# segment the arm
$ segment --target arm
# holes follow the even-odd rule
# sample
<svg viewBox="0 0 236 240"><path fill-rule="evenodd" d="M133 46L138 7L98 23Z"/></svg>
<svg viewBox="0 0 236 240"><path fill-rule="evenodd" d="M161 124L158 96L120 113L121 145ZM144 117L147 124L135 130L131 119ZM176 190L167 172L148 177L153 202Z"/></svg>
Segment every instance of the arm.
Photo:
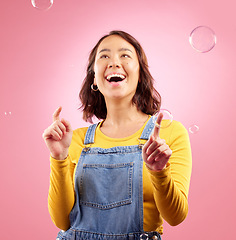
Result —
<svg viewBox="0 0 236 240"><path fill-rule="evenodd" d="M71 144L70 144L68 157L64 160L56 160L51 155L50 162L51 171L50 174L50 184L48 198L48 206L50 215L52 220L57 227L63 230L67 230L70 226L69 215L74 205L75 200L74 185L74 174L78 160L80 157L81 152L84 146L83 144L85 135L88 128L82 128L74 131L73 132Z"/></svg>
<svg viewBox="0 0 236 240"><path fill-rule="evenodd" d="M169 146L172 151L172 154L166 166L167 167L160 171L154 171L148 170L150 177L152 183L154 187L154 197L157 207L160 212L161 216L171 225L176 225L182 222L186 218L188 211L188 203L187 199L188 195L190 181L192 165L192 160L190 144L187 130L183 126L180 122L173 122L176 123L172 127L169 139L166 139Z"/></svg>
<svg viewBox="0 0 236 240"><path fill-rule="evenodd" d="M62 109L60 106L53 114L53 123L43 132L43 137L48 148L51 154L51 164L50 183L48 201L48 205L50 214L52 219L56 226L62 229L68 229L70 224L69 221L69 213L74 203L74 193L72 176L70 168L71 164L70 157L68 157L69 147L70 147L73 133L70 123L64 119L60 120L59 116Z"/></svg>

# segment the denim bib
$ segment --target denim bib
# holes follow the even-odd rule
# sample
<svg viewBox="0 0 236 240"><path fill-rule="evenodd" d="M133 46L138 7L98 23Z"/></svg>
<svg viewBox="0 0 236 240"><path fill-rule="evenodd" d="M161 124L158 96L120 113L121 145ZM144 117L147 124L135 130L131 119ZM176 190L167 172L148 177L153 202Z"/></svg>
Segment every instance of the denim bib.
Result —
<svg viewBox="0 0 236 240"><path fill-rule="evenodd" d="M81 155L76 168L75 179L75 203L70 215L70 219L71 227L66 231L59 231L57 238L59 240L134 240L139 240L141 234L145 237L148 233L149 237L158 236L152 239L161 239L159 232L144 233L143 228L143 184L142 173L143 169L142 148L140 145L130 146L119 146L106 149L93 147L95 132L98 124L93 124L88 129L86 133L84 143L86 147L82 151ZM146 140L149 138L154 126L153 118L150 118L145 127L140 138Z"/></svg>

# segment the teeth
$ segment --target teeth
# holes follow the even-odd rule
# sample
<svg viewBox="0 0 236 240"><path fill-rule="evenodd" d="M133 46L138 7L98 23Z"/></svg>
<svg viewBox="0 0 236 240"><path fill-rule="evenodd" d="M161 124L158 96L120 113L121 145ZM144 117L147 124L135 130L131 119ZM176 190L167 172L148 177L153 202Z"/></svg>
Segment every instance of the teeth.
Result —
<svg viewBox="0 0 236 240"><path fill-rule="evenodd" d="M118 77L122 79L125 79L125 76L121 74L112 74L110 75L109 75L105 78L108 80L109 80L113 77Z"/></svg>

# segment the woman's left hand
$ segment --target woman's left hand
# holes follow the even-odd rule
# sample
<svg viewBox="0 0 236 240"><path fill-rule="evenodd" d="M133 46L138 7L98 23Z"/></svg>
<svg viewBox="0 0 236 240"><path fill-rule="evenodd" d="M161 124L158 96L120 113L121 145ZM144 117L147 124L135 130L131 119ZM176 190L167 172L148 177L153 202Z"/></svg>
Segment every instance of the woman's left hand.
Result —
<svg viewBox="0 0 236 240"><path fill-rule="evenodd" d="M172 151L166 143L165 140L160 138L159 135L161 123L163 117L163 113L160 113L157 118L153 133L152 134L149 139L145 144L142 150L142 155L147 167L151 170L154 171L160 171L165 168L166 165L168 161L172 154Z"/></svg>

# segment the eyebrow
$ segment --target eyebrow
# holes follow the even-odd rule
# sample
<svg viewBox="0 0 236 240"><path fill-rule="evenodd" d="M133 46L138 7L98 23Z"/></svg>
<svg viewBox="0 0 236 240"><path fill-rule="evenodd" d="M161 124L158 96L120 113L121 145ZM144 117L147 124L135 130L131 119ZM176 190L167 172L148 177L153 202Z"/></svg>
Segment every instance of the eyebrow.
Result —
<svg viewBox="0 0 236 240"><path fill-rule="evenodd" d="M133 53L130 49L126 48L121 48L117 50L120 51L131 51L129 52ZM99 53L104 52L106 51L111 52L111 50L106 48L101 50L100 49Z"/></svg>

